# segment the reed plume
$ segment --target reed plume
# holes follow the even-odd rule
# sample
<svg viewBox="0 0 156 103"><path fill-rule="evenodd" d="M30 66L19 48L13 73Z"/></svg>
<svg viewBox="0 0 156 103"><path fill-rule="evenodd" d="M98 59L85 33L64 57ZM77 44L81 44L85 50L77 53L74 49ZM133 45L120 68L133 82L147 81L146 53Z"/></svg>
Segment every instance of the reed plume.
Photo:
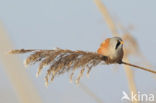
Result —
<svg viewBox="0 0 156 103"><path fill-rule="evenodd" d="M49 70L48 68L47 73L45 77L46 85L47 85L50 78L52 82L54 78L54 77L69 71L73 71L72 72L70 76L70 80L72 81L72 78L75 70L79 68L80 70L81 68L80 73L77 79L76 78L76 83L80 83L79 82L82 76L84 71L85 71L85 68L87 68L87 75L89 75L89 73L92 67L93 67L104 61L108 64L109 63L104 56L93 52L78 51L66 50L61 49L51 50L28 50L23 49L19 50L13 50L8 53L12 54L16 54L31 53L31 55L27 57L27 58L24 63L26 64L24 65L30 65L34 64L38 62L40 62L39 66L38 71L36 74L37 78L38 77L44 67L50 65Z"/></svg>
<svg viewBox="0 0 156 103"><path fill-rule="evenodd" d="M37 49L29 50L22 49L18 50L13 50L8 53L12 54L16 54L31 53L27 58L25 61L25 65L30 65L40 62L39 66L38 71L36 74L37 78L38 77L44 67L50 65L50 66L45 77L45 84L48 85L49 78L52 82L53 81L55 77L67 72L71 71L70 79L72 82L72 78L74 74L75 70L80 69L80 72L76 80L76 84L77 82L78 84L86 68L87 70L87 75L89 75L90 70L91 72L92 67L96 66L101 63L106 64L110 64L119 63L117 62L110 62L108 58L107 57L94 52L79 51L81 50L76 51L60 49L58 48L59 49L51 50L41 50ZM128 63L121 61L120 64L123 64L135 67L149 72L156 73L156 71L151 70L138 66Z"/></svg>

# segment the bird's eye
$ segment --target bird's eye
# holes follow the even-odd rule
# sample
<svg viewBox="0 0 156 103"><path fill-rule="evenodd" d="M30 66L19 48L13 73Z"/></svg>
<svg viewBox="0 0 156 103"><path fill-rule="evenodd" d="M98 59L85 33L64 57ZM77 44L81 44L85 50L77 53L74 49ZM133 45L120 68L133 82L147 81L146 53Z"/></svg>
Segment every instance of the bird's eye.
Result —
<svg viewBox="0 0 156 103"><path fill-rule="evenodd" d="M116 45L115 49L117 49L121 43L120 42L119 40Z"/></svg>

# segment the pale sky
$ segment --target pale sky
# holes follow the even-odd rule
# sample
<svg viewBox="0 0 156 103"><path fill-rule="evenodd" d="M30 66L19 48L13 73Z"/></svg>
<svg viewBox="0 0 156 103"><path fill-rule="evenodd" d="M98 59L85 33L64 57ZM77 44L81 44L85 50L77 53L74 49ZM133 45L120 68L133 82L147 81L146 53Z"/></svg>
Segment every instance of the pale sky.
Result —
<svg viewBox="0 0 156 103"><path fill-rule="evenodd" d="M92 0L25 0L0 0L0 20L4 25L4 27L12 40L16 48L24 48L29 49L33 48L40 49L52 49L58 47L65 49L79 50L96 51L100 44L105 38L110 37L111 32L108 28L101 14L95 4ZM103 0L103 2L106 6L115 20L121 22L124 26L133 25L134 29L131 32L133 36L137 39L140 49L148 60L153 66L156 66L155 57L156 49L155 44L156 46L156 33L155 29L156 25L156 11L155 0ZM85 75L80 81L85 84L99 97L103 100L104 103L121 103L120 99L122 95L122 91L129 92L128 88L128 84L124 69L120 65L118 69L116 69L112 66L98 66L92 69L91 74L88 80ZM55 79L53 83L50 83L49 87L45 88L44 84L44 80L45 71L37 80L35 76L37 69L37 65L31 67L27 71L30 75L44 103L96 103L93 99L83 92L80 88L73 84L69 84L69 74L65 74ZM156 94L156 81L150 73L139 70L134 71L135 76L135 80L138 91L145 93L151 93ZM11 85L5 73L5 68L0 67L0 91L3 91L0 94L0 102L4 96L6 99L8 95L12 97L10 99L13 103L17 103L17 98L16 98L14 89ZM135 63L137 57L129 60L131 63ZM26 56L26 55L20 56L22 63ZM141 66L141 60L139 63Z"/></svg>

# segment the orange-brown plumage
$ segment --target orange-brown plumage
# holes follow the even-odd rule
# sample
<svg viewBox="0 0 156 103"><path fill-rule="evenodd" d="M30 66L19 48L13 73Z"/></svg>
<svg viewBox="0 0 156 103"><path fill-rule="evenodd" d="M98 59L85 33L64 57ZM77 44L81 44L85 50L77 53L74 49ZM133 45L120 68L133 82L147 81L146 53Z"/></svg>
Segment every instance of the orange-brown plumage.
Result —
<svg viewBox="0 0 156 103"><path fill-rule="evenodd" d="M105 55L105 54L107 51L109 46L110 40L110 38L107 39L103 42L101 44L98 50L97 49L98 54L100 54Z"/></svg>

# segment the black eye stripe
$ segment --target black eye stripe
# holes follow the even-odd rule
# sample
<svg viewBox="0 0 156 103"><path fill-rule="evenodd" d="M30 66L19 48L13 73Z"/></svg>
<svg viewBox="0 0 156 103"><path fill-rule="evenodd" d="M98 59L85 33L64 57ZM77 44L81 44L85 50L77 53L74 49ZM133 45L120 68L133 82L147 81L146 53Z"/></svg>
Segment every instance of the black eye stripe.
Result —
<svg viewBox="0 0 156 103"><path fill-rule="evenodd" d="M120 42L119 40L116 45L115 49L117 49L121 43Z"/></svg>

